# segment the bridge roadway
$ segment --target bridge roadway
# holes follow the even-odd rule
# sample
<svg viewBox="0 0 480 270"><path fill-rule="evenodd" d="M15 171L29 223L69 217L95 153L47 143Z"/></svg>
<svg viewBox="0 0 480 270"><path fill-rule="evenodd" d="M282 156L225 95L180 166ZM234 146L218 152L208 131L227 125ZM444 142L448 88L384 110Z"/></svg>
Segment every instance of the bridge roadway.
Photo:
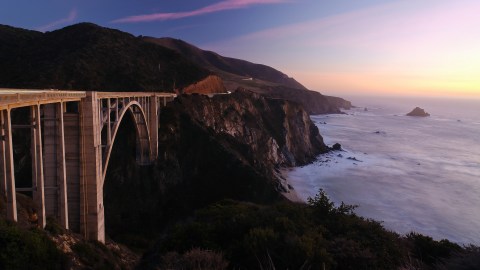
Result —
<svg viewBox="0 0 480 270"><path fill-rule="evenodd" d="M5 89L0 89L0 195L6 198L7 218L17 222L17 207L16 192L23 192L31 195L35 203L39 226L45 227L47 215L56 218L64 228L83 234L86 239L105 242L103 195L103 185L110 156L118 129L124 117L130 117L135 122L137 143L137 163L148 164L158 157L158 132L160 108L175 98L176 94L156 92L111 92ZM27 182L28 186L16 187L15 175L19 175L15 168L20 158L26 158L15 155L13 145L26 145L30 148L31 168L31 179L20 179L23 185ZM29 136L31 142L19 140Z"/></svg>

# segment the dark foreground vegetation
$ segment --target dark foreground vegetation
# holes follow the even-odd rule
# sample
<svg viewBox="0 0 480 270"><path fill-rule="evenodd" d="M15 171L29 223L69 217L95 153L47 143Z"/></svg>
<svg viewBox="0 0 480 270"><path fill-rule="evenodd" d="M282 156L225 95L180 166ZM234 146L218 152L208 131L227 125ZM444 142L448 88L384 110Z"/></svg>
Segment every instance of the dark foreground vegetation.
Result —
<svg viewBox="0 0 480 270"><path fill-rule="evenodd" d="M30 209L35 206L31 198L17 192L18 222L13 222L5 220L6 210L5 197L0 195L0 270L16 270L71 269L132 269L138 260L139 256L122 246L110 241L105 244L94 241L86 241L80 235L64 230L53 217L48 217L45 229L40 229L36 223L32 222Z"/></svg>
<svg viewBox="0 0 480 270"><path fill-rule="evenodd" d="M289 202L280 202L269 205L265 205L229 200L224 200L197 211L193 218L175 225L165 232L164 236L152 251L145 255L138 269L477 269L480 265L480 249L476 247L462 247L447 240L436 241L429 237L414 233L404 236L385 230L379 222L362 218L353 213L355 206L342 204L336 207L321 189L320 193L307 204L296 204ZM198 255L203 252L203 256Z"/></svg>
<svg viewBox="0 0 480 270"><path fill-rule="evenodd" d="M342 204L337 207L331 202L322 189L316 197L309 200L308 204L298 204L286 201L281 201L270 204L260 204L230 200L223 200L197 210L193 216L178 221L165 230L156 245L146 252L136 267L138 269L480 269L480 248L474 246L462 247L447 240L436 241L429 237L414 233L404 236L385 230L379 222L362 218L353 213L355 206ZM78 237L64 231L56 225L54 220L49 220L46 230L39 229L5 221L3 216L0 220L0 269L132 269L135 263L125 261L125 257L131 255L122 250L115 244L83 241ZM70 240L68 253L59 242L61 238Z"/></svg>
<svg viewBox="0 0 480 270"><path fill-rule="evenodd" d="M23 229L15 224L9 224L2 217L0 220L0 269L46 269L45 266L49 269L63 269L66 265L66 257L57 247L53 241L49 238L45 232L37 229Z"/></svg>

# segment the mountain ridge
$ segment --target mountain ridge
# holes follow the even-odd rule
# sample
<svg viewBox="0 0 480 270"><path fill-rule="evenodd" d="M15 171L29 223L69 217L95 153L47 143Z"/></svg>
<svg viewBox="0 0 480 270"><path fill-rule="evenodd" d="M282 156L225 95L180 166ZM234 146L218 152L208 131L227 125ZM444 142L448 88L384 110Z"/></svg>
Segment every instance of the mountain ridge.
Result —
<svg viewBox="0 0 480 270"><path fill-rule="evenodd" d="M6 26L0 27L0 69L4 72L0 73L0 87L19 88L46 88L111 91L168 91L173 92L174 88L186 86L201 80L210 75L209 71L198 66L179 54L167 48L149 43L128 33L103 27L90 23L80 23L57 30L44 33Z"/></svg>
<svg viewBox="0 0 480 270"><path fill-rule="evenodd" d="M57 30L43 33L4 25L0 25L0 87L5 88L59 89L72 90L123 91L158 91L182 93L187 89L186 93L217 93L244 88L270 97L286 99L301 104L309 114L341 113L340 108L348 109L351 104L340 98L331 98L315 91L309 90L294 79L271 67L242 60L223 56L211 51L205 51L184 41L171 38L156 38L140 36L136 37L132 34L90 23L79 23Z"/></svg>
<svg viewBox="0 0 480 270"><path fill-rule="evenodd" d="M253 63L244 60L223 56L217 53L199 48L182 40L166 37L161 38L143 37L144 40L169 48L181 54L193 62L207 69L221 77L227 90L234 91L239 88L247 89L270 97L290 100L299 103L306 109L309 114L341 113L340 108L350 109L352 106L350 102L338 97L332 97L323 95L316 91L310 90L292 78L280 71L266 65Z"/></svg>
<svg viewBox="0 0 480 270"><path fill-rule="evenodd" d="M213 71L221 73L227 73L231 76L234 75L239 76L243 79L253 78L274 83L276 83L294 88L302 89L306 89L305 87L294 79L289 77L285 74L267 65L254 63L244 60L235 58L222 56L218 53L206 50L203 50L194 45L188 43L182 40L166 37L160 38L144 37L144 40L163 46L176 51L183 55L189 55L190 60ZM225 74L223 74L225 81Z"/></svg>

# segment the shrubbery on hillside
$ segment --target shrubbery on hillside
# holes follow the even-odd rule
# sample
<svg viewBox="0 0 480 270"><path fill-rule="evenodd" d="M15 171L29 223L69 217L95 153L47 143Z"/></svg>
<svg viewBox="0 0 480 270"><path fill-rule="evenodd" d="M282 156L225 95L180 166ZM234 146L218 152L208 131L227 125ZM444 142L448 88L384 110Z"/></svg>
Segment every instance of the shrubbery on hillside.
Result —
<svg viewBox="0 0 480 270"><path fill-rule="evenodd" d="M53 241L48 238L45 232L37 229L33 229L27 230L6 222L4 219L0 219L0 269L64 269L66 266L67 259L65 255L59 251Z"/></svg>
<svg viewBox="0 0 480 270"><path fill-rule="evenodd" d="M316 197L310 199L308 205L282 202L271 205L264 205L228 200L221 201L201 210L197 211L193 219L175 226L165 234L165 238L159 242L155 251L145 257L141 267L153 268L166 266L166 254L183 254L189 252L193 247L222 253L229 262L229 266L234 269L323 269L396 269L416 265L424 269L439 266L440 260L445 260L463 250L460 246L446 240L438 241L413 233L404 237L384 229L380 223L357 216L353 211L355 206L342 204L336 207L321 189Z"/></svg>

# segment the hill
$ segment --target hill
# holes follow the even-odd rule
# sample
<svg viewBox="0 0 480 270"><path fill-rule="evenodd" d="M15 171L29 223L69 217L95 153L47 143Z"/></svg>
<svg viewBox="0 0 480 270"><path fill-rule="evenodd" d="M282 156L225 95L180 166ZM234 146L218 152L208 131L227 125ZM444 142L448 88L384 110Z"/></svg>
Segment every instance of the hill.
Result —
<svg viewBox="0 0 480 270"><path fill-rule="evenodd" d="M308 90L296 80L277 70L265 65L251 63L247 61L222 56L216 53L202 50L183 41L169 38L136 37L128 33L88 23L79 23L55 31L43 33L4 25L0 25L0 88L29 88L116 91L176 91L188 93L193 92L204 93L234 91L241 87L272 97L290 100L301 104L309 114L340 113L339 108L348 108L351 104L343 99L324 96L317 92Z"/></svg>
<svg viewBox="0 0 480 270"><path fill-rule="evenodd" d="M251 78L257 80L264 84L276 85L276 84L298 89L307 89L294 79L289 77L285 74L275 69L265 65L252 63L244 60L221 56L215 52L203 50L182 40L169 38L158 38L144 37L145 40L168 48L174 50L187 57L192 61L199 65L219 74L225 82L225 84L237 88L236 86L247 86L241 82L247 82Z"/></svg>
<svg viewBox="0 0 480 270"><path fill-rule="evenodd" d="M182 40L167 38L160 38L144 37L146 41L166 47L179 53L198 65L207 69L221 77L227 90L233 91L239 87L244 88L272 97L290 100L299 103L306 109L309 114L340 113L339 107L348 109L352 106L349 102L340 98L324 96L318 92L309 90L294 79L289 77L285 74L269 66L253 63L243 60L222 56L214 52L203 50Z"/></svg>
<svg viewBox="0 0 480 270"><path fill-rule="evenodd" d="M203 79L210 74L208 70L201 68L176 52L161 46L156 45L127 33L89 23L81 23L58 30L44 33L0 25L0 87L21 88L46 88L111 91L171 91L175 88L181 88Z"/></svg>

